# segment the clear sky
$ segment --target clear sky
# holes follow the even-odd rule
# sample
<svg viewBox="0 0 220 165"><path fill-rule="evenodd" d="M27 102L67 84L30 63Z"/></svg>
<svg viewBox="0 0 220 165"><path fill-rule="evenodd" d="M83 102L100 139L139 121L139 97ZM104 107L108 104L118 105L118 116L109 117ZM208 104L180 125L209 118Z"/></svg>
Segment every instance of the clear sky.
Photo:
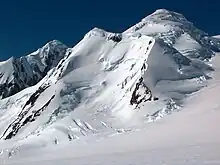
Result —
<svg viewBox="0 0 220 165"><path fill-rule="evenodd" d="M183 14L198 27L212 35L220 33L220 0L136 0L2 0L0 3L0 60L4 60L12 56L23 56L33 51L42 46L47 42L54 39L60 40L67 45L72 47L91 29L94 27L98 27L113 32L121 32L142 19L159 8L164 8L178 12Z"/></svg>

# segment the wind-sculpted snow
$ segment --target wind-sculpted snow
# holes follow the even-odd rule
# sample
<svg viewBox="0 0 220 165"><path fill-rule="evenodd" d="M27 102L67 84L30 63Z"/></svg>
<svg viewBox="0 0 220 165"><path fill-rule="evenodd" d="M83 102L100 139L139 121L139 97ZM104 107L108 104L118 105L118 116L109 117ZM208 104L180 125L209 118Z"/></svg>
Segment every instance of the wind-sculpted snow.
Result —
<svg viewBox="0 0 220 165"><path fill-rule="evenodd" d="M127 132L138 129L147 123L157 121L165 116L174 112L180 111L184 104L185 99L190 95L206 86L208 81L212 79L211 71L215 71L210 64L212 58L215 52L219 50L219 46L220 40L209 36L197 28L184 17L180 14L164 10L159 10L146 18L123 33L112 33L96 28L87 33L81 41L74 48L69 48L57 41L50 42L38 51L20 59L26 67L27 74L23 73L20 69L17 73L25 74L28 79L33 77L33 82L29 84L27 83L16 91L13 96L0 100L0 134L3 140L9 139L13 141L18 141L20 145L36 143L42 145L55 144L59 144L65 141L70 141L84 137L96 136L107 133L113 134ZM14 72L13 58L8 61L0 63L0 79L1 84L5 84L6 80L14 81L13 77L7 76ZM18 63L17 68L23 66ZM4 69L7 64L8 69ZM20 85L23 83L16 83ZM3 95L5 97L10 95Z"/></svg>

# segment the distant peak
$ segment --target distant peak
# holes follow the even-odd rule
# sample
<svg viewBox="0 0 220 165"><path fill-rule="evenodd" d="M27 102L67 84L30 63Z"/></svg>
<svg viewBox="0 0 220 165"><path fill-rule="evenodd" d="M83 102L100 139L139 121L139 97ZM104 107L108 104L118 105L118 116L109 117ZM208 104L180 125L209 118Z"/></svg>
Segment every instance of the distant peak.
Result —
<svg viewBox="0 0 220 165"><path fill-rule="evenodd" d="M51 47L49 46L55 46L60 45L67 46L60 41L58 40L52 40L50 41L46 44L45 45L44 47L49 47L47 46Z"/></svg>

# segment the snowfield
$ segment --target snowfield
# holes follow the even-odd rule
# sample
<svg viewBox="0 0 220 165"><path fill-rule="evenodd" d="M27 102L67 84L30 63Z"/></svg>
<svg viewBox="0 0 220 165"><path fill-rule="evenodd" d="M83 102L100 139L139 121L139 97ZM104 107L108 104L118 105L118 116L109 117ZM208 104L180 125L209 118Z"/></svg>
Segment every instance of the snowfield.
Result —
<svg viewBox="0 0 220 165"><path fill-rule="evenodd" d="M18 164L22 165L41 164L49 165L72 164L130 164L169 165L220 164L220 135L218 122L220 117L220 104L218 103L220 86L220 39L216 37L210 37L204 32L198 29L181 14L161 9L143 19L137 24L122 33L112 33L96 28L87 33L81 41L73 48L68 48L58 41L52 41L37 51L18 60L12 59L0 63L0 90L7 86L13 93L1 92L0 109L0 164ZM25 73L18 68L23 65L29 69L21 81L14 75ZM21 61L26 58L27 63L14 64L14 61ZM32 84L26 82L32 77L36 77ZM32 66L35 70L31 70Z"/></svg>

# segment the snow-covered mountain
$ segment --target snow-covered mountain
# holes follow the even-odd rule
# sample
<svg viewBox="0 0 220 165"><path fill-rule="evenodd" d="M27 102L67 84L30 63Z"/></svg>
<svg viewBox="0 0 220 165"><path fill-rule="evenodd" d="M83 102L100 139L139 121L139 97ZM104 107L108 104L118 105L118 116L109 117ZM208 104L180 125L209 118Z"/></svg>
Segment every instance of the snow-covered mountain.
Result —
<svg viewBox="0 0 220 165"><path fill-rule="evenodd" d="M7 61L0 63L0 96L5 99L0 100L0 140L7 140L16 141L16 145L26 144L37 145L47 145L75 139L85 136L99 136L110 133L118 133L136 130L142 127L147 123L155 121L175 111L179 111L184 106L185 98L207 86L209 79L212 79L212 73L213 69L211 61L216 52L220 51L220 39L212 37L197 28L182 15L168 10L160 9L145 18L140 22L122 33L111 33L101 29L95 28L88 32L80 42L72 48L68 48L58 41L52 41L38 51L27 56L16 59L12 58Z"/></svg>

